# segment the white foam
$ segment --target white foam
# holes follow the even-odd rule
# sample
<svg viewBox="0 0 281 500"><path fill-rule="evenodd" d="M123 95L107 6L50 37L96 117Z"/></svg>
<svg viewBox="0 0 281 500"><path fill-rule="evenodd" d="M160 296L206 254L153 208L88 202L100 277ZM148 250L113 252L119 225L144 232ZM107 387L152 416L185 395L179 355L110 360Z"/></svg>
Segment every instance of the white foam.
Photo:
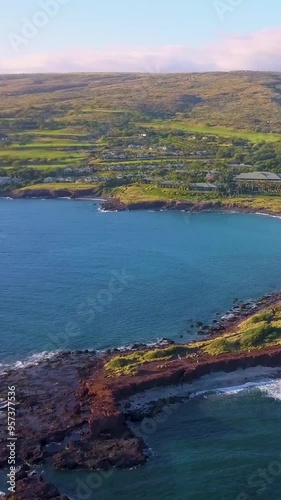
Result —
<svg viewBox="0 0 281 500"><path fill-rule="evenodd" d="M281 216L277 215L270 214L264 213L256 212L256 216L257 215L265 216L273 218L281 219Z"/></svg>
<svg viewBox="0 0 281 500"><path fill-rule="evenodd" d="M238 394L252 388L263 389L268 387L266 386L270 386L273 382L271 379L270 381L252 382L250 382L243 384L235 386L225 387L217 388L219 389L200 391L195 393L191 395L191 398L196 397L215 394L220 395L233 395Z"/></svg>
<svg viewBox="0 0 281 500"><path fill-rule="evenodd" d="M274 377L279 377L281 374L280 368L269 368L260 366L255 368L250 368L245 370L239 369L231 373L219 372L206 375L191 383L186 383L176 386L160 387L149 390L131 397L121 402L121 408L126 409L129 402L130 406L130 410L139 410L145 407L154 401L176 397L186 398L207 397L213 395L229 396L253 388L271 390L271 394L278 394L281 398L281 379L275 380ZM275 385L278 381L280 385L276 389Z"/></svg>
<svg viewBox="0 0 281 500"><path fill-rule="evenodd" d="M100 207L98 208L98 212L103 213L118 213L118 210L106 210Z"/></svg>
<svg viewBox="0 0 281 500"><path fill-rule="evenodd" d="M269 384L263 386L259 386L259 389L265 394L269 397L279 401L281 401L281 380L279 379L280 380L275 380L273 381Z"/></svg>
<svg viewBox="0 0 281 500"><path fill-rule="evenodd" d="M17 370L22 369L39 364L40 362L50 360L56 357L61 351L55 351L49 352L45 351L43 352L34 354L25 360L20 360L13 363L0 364L0 374L4 373L8 370ZM0 399L0 403L1 405L1 401Z"/></svg>

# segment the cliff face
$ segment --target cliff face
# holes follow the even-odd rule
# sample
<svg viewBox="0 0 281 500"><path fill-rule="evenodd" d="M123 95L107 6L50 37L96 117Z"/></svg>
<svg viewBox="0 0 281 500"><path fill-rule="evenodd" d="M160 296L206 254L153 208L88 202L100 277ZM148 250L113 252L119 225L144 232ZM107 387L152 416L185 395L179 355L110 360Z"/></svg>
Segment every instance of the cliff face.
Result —
<svg viewBox="0 0 281 500"><path fill-rule="evenodd" d="M52 190L51 188L34 189L30 188L30 189L19 190L15 190L10 193L10 196L17 199L22 198L44 198L48 199L63 198L71 198L76 199L81 197L96 196L97 192L94 188L76 189L78 190L64 188L60 189L56 189Z"/></svg>
<svg viewBox="0 0 281 500"><path fill-rule="evenodd" d="M107 211L111 211L156 210L154 211L163 210L194 212L211 211L217 211L221 210L226 211L235 211L245 213L255 213L258 209L253 208L249 202L249 206L246 203L242 205L238 203L216 202L195 202L188 201L184 202L176 201L151 201L135 202L126 204L117 199L111 199L103 203L103 209ZM260 208L259 210L266 214L273 215L281 215L281 213L265 208Z"/></svg>
<svg viewBox="0 0 281 500"><path fill-rule="evenodd" d="M147 416L147 408L139 410L135 416L131 411L128 399L151 389L175 386L185 383L189 384L206 375L217 372L233 372L239 368L245 369L261 366L281 369L281 345L278 338L276 344L259 346L254 348L214 355L202 348L204 344L220 340L222 335L214 334L209 339L189 344L185 346L172 343L159 344L157 348L136 347L130 351L108 351L103 357L93 352L60 353L54 359L20 370L12 370L0 376L0 394L5 394L9 386L13 385L17 387L18 408L17 413L17 465L23 466L18 476L18 500L34 500L42 497L63 499L58 492L38 478L29 477L24 464L28 463L31 467L49 462L57 469L79 470L93 470L117 468L129 468L144 464L147 459L147 449L145 443L130 430L128 419L140 421ZM254 320L255 333L259 325L258 319L271 328L270 333L276 332L275 321L279 324L281 312L280 295L276 294L262 299L259 303L267 306L249 317L242 307L239 314L244 318L239 324L238 333L245 324L249 328ZM8 455L6 439L6 421L0 419L0 464L0 468L6 468ZM119 365L128 368L131 359L137 359L138 363L132 371L123 371L119 376L109 371L109 367ZM228 336L233 337L238 325L226 323L223 329L224 339ZM172 403L181 402L182 396L174 396ZM160 406L154 407L150 416L154 417ZM157 391L160 399L162 391Z"/></svg>

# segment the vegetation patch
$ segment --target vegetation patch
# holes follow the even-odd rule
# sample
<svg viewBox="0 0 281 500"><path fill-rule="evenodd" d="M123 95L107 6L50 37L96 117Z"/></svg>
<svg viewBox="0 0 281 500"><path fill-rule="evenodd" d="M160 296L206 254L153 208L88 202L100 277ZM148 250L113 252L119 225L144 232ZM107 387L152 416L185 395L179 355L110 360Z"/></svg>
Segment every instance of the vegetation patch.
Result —
<svg viewBox="0 0 281 500"><path fill-rule="evenodd" d="M217 338L194 344L194 347L198 347L203 352L212 355L219 355L227 353L249 351L257 349L261 349L270 345L275 345L281 343L281 306L270 308L263 311L240 323L235 331L229 334Z"/></svg>
<svg viewBox="0 0 281 500"><path fill-rule="evenodd" d="M145 351L137 351L133 354L121 356L116 356L109 361L105 366L105 368L110 375L117 375L115 376L135 374L137 369L142 365L158 361L168 361L174 359L179 356L181 357L185 357L189 355L192 349L186 346L173 346L166 348L160 349L156 349Z"/></svg>
<svg viewBox="0 0 281 500"><path fill-rule="evenodd" d="M32 190L33 191L39 191L46 190L54 192L62 190L67 190L71 192L74 192L86 190L96 190L101 187L99 184L95 183L54 183L52 184L45 183L41 184L37 184L26 186L15 191L19 194Z"/></svg>
<svg viewBox="0 0 281 500"><path fill-rule="evenodd" d="M160 121L155 121L150 123L148 127L152 127L156 129L165 129L176 130L198 134L202 134L225 137L236 138L242 138L256 143L263 142L281 142L281 135L266 133L252 132L254 131L239 129L241 130L236 130L224 127L213 127L202 124L197 124L191 123L187 121L178 121L162 120Z"/></svg>
<svg viewBox="0 0 281 500"><path fill-rule="evenodd" d="M156 349L144 351L138 351L129 354L114 356L110 361L106 363L105 368L110 376L133 375L137 373L139 368L153 362L169 361L178 358L176 357L185 358L195 353L200 360L200 355L218 356L231 353L238 353L249 352L262 349L270 346L281 345L281 305L278 306L266 309L248 319L241 322L234 331L215 338L192 343L185 345L177 345L162 349Z"/></svg>

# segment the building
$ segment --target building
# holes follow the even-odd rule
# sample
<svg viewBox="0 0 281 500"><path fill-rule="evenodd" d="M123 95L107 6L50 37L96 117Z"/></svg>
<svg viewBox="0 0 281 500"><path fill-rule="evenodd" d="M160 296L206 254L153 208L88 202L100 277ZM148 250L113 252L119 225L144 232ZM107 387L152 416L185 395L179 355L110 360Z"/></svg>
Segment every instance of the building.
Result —
<svg viewBox="0 0 281 500"><path fill-rule="evenodd" d="M273 192L273 193L281 191L281 174L278 174L270 172L250 172L246 173L242 173L234 178L234 180L239 190L261 192Z"/></svg>
<svg viewBox="0 0 281 500"><path fill-rule="evenodd" d="M218 188L216 184L206 183L193 183L189 185L190 190L195 191L213 192L217 190Z"/></svg>
<svg viewBox="0 0 281 500"><path fill-rule="evenodd" d="M19 178L5 177L0 177L0 185L2 186L12 184L16 184L14 183L20 182L20 180Z"/></svg>
<svg viewBox="0 0 281 500"><path fill-rule="evenodd" d="M165 180L167 181L163 181L159 182L159 186L163 188L177 188L182 186L181 182L173 181Z"/></svg>

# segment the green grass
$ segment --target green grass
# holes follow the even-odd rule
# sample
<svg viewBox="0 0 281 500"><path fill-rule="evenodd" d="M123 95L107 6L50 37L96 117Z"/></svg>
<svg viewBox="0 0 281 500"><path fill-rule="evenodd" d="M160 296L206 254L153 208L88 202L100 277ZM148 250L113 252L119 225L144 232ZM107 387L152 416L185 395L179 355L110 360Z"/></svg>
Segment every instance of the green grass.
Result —
<svg viewBox="0 0 281 500"><path fill-rule="evenodd" d="M69 192L74 192L86 190L90 189L95 190L100 188L100 184L96 183L42 183L30 185L20 188L15 191L18 193L22 193L31 190L37 191L44 190L49 190L55 192L64 189L71 191Z"/></svg>
<svg viewBox="0 0 281 500"><path fill-rule="evenodd" d="M50 130L46 129L46 130L39 129L37 130L28 130L24 131L24 135L26 136L31 135L29 136L46 137L54 136L57 137L87 137L87 136L84 132L68 129ZM11 133L13 134L8 134L14 137L20 135L19 133Z"/></svg>
<svg viewBox="0 0 281 500"><path fill-rule="evenodd" d="M69 152L59 150L45 149L26 149L22 150L18 149L5 149L0 151L0 160L7 161L20 160L24 161L41 160L49 160L62 159L63 162L75 160L80 160L86 157L80 152Z"/></svg>
<svg viewBox="0 0 281 500"><path fill-rule="evenodd" d="M194 344L195 349L197 346L203 352L214 356L234 352L239 352L250 351L263 348L270 345L276 345L281 344L281 306L278 307L266 309L246 320L241 322L235 331L225 335L224 336Z"/></svg>
<svg viewBox="0 0 281 500"><path fill-rule="evenodd" d="M218 356L230 353L240 353L258 350L267 347L281 345L281 305L275 307L266 309L241 322L233 331L222 336L184 345L176 345L168 348L139 351L129 354L114 356L110 361L105 364L105 368L110 376L135 375L141 367L154 362L170 361L178 357L185 358L196 352L200 359L200 354L214 356Z"/></svg>
<svg viewBox="0 0 281 500"><path fill-rule="evenodd" d="M112 359L105 365L105 369L107 370L110 375L120 376L121 375L127 375L136 373L136 368L140 366L148 363L152 363L158 361L168 361L179 356L184 357L188 356L191 351L188 347L182 346L174 346L166 348L150 350L148 351L139 351L129 355L121 356L117 356Z"/></svg>
<svg viewBox="0 0 281 500"><path fill-rule="evenodd" d="M88 148L93 147L92 143L79 142L68 140L62 140L42 141L36 141L30 142L23 144L13 144L11 150L16 150L21 149L19 150L32 149L40 149L47 148L45 149L59 148L63 148L74 147L83 149L84 148Z"/></svg>
<svg viewBox="0 0 281 500"><path fill-rule="evenodd" d="M39 165L33 164L28 167L41 172L47 174L45 173L56 171L54 170L64 169L68 166L67 165L63 163L59 164L45 164ZM16 167L10 166L5 166L0 168L4 169L2 170L10 171L14 171ZM26 165L22 166L18 166L17 169L18 170L22 168L24 170L26 166Z"/></svg>
<svg viewBox="0 0 281 500"><path fill-rule="evenodd" d="M265 141L266 142L281 142L281 135L266 133L262 133L244 130L234 130L229 128L223 127L209 127L205 125L195 124L183 121L177 121L163 120L161 121L155 121L147 125L142 125L146 127L151 127L160 130L166 129L169 130L176 130L198 134L212 135L224 137L236 138L240 138L245 139L249 141L257 143Z"/></svg>
<svg viewBox="0 0 281 500"><path fill-rule="evenodd" d="M179 189L161 188L152 185L136 184L110 190L108 194L118 199L125 204L132 204L141 202L168 201L181 201L199 203L207 203L212 202L221 204L222 210L224 205L236 207L235 205L240 207L250 209L256 212L271 211L274 213L281 213L281 196L268 195L256 196L223 197L215 193L198 193L189 191L185 189Z"/></svg>
<svg viewBox="0 0 281 500"><path fill-rule="evenodd" d="M183 189L175 189L159 188L156 186L150 185L136 184L131 186L120 187L113 189L110 193L112 196L117 198L124 203L127 204L150 201L164 201L177 200L182 201L187 199L187 191Z"/></svg>

